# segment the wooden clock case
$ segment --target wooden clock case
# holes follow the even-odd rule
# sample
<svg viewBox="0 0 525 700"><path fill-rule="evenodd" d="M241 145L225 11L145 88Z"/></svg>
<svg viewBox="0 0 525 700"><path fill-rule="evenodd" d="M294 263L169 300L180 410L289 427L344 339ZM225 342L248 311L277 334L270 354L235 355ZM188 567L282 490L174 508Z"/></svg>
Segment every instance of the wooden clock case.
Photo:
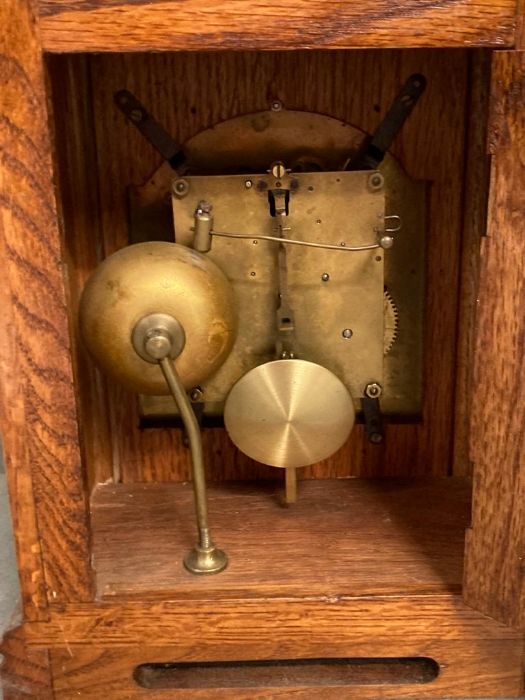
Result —
<svg viewBox="0 0 525 700"><path fill-rule="evenodd" d="M525 488L522 379L525 293L521 222L525 203L525 63L521 15L513 0L462 0L422 3L298 1L276 9L261 2L134 2L71 0L4 0L1 6L0 101L0 244L3 266L0 312L1 423L17 546L25 622L4 639L3 681L7 698L337 698L518 697L523 691ZM78 300L87 277L104 257L128 243L126 187L143 183L160 164L159 157L124 120L113 104L113 94L124 86L136 94L179 141L231 116L264 109L276 98L288 108L329 114L369 132L376 127L403 80L414 71L425 74L429 88L392 149L412 177L428 181L427 274L423 412L418 423L388 425L385 443L371 446L358 426L347 445L329 460L305 469L298 504L285 510L277 500L274 472L237 453L220 428L203 433L216 537L232 557L226 573L198 579L183 571L180 560L193 538L188 452L178 429L139 429L137 398L102 377L87 356L77 332Z"/></svg>

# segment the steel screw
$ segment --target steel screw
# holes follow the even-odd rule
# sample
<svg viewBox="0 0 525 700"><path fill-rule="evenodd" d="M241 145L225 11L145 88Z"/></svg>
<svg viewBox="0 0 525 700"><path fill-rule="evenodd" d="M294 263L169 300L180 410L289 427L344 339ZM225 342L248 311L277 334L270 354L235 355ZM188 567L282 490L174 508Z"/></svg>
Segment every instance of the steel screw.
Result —
<svg viewBox="0 0 525 700"><path fill-rule="evenodd" d="M347 328L342 331L342 337L346 339L348 339L352 338L353 334L353 333L352 329L348 328Z"/></svg>
<svg viewBox="0 0 525 700"><path fill-rule="evenodd" d="M382 392L382 388L380 384L376 382L372 382L365 387L365 392L366 396L373 399L381 396Z"/></svg>
<svg viewBox="0 0 525 700"><path fill-rule="evenodd" d="M271 104L271 110L274 111L281 111L283 107L282 102L279 100L273 100Z"/></svg>
<svg viewBox="0 0 525 700"><path fill-rule="evenodd" d="M174 181L172 189L175 195L182 198L182 197L186 196L189 190L189 184L186 180L182 179L178 179Z"/></svg>
<svg viewBox="0 0 525 700"><path fill-rule="evenodd" d="M193 402L197 402L202 399L204 393L202 388L200 387L196 387L191 390L190 394L190 398Z"/></svg>
<svg viewBox="0 0 525 700"><path fill-rule="evenodd" d="M392 236L388 235L382 235L379 242L381 247L384 249L388 249L392 248L394 243L394 239Z"/></svg>
<svg viewBox="0 0 525 700"><path fill-rule="evenodd" d="M210 215L212 212L213 208L212 204L207 202L203 200L201 200L198 204L197 208L195 213L198 215Z"/></svg>
<svg viewBox="0 0 525 700"><path fill-rule="evenodd" d="M384 184L384 177L380 173L376 172L376 173L371 174L368 180L368 184L370 189L376 191L382 188Z"/></svg>
<svg viewBox="0 0 525 700"><path fill-rule="evenodd" d="M147 334L144 344L144 348L147 354L153 359L158 360L163 359L169 355L172 348L172 343L169 334L164 329L158 328L159 329L154 329Z"/></svg>
<svg viewBox="0 0 525 700"><path fill-rule="evenodd" d="M325 282L329 281L330 277L329 273L326 273L326 272L322 274L321 278L323 282Z"/></svg>
<svg viewBox="0 0 525 700"><path fill-rule="evenodd" d="M248 189L252 188L253 184L252 180L247 180L246 179L245 184L246 189Z"/></svg>

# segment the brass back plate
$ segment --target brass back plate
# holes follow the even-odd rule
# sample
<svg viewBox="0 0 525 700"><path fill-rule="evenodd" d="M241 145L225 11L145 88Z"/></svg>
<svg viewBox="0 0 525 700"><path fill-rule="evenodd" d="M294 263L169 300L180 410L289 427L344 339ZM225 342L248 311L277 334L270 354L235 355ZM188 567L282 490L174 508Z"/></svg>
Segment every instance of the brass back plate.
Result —
<svg viewBox="0 0 525 700"><path fill-rule="evenodd" d="M173 196L173 204L176 238L179 243L190 246L193 238L194 211L201 200L213 204L214 230L276 236L276 219L270 215L268 191L279 184L291 188L286 238L339 245L342 249L336 251L287 245L288 293L295 320L295 350L297 356L328 368L345 384L357 402L369 382L383 382L383 253L382 249L352 252L343 248L375 243L383 223L385 199L383 190L373 191L368 186L370 172L296 173L276 181L272 175L200 176L187 177L188 191L183 198ZM238 334L230 355L214 375L202 384L205 401L224 401L233 384L252 368L275 357L276 333L275 317L278 298L278 243L214 237L211 251L206 255L224 271L233 286L238 312ZM349 328L352 334L347 340L342 333ZM323 274L330 278L323 282Z"/></svg>

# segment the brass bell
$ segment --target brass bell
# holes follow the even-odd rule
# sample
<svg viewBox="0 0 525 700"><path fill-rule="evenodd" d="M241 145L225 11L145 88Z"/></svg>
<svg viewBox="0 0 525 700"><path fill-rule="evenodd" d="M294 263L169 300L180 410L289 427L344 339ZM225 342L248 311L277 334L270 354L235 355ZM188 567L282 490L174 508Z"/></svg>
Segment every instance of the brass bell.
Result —
<svg viewBox="0 0 525 700"><path fill-rule="evenodd" d="M188 247L168 242L146 242L125 247L107 258L92 275L85 286L80 305L80 327L85 344L101 369L120 383L134 392L157 395L168 394L169 390L159 366L150 363L136 352L131 341L134 329L141 319L153 314L164 314L177 320L184 332L185 344L174 364L185 387L190 388L199 384L214 373L228 356L235 338L236 320L234 296L230 285L224 274L212 261Z"/></svg>

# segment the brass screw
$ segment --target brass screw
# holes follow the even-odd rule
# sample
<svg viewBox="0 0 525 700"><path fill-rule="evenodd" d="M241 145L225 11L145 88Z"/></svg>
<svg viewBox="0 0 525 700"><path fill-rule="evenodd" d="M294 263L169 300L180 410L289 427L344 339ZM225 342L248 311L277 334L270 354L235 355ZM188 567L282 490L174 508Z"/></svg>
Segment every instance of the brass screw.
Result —
<svg viewBox="0 0 525 700"><path fill-rule="evenodd" d="M276 180L283 178L286 174L286 168L283 162L277 162L271 165L271 173ZM282 184L278 182L275 184L279 187Z"/></svg>

